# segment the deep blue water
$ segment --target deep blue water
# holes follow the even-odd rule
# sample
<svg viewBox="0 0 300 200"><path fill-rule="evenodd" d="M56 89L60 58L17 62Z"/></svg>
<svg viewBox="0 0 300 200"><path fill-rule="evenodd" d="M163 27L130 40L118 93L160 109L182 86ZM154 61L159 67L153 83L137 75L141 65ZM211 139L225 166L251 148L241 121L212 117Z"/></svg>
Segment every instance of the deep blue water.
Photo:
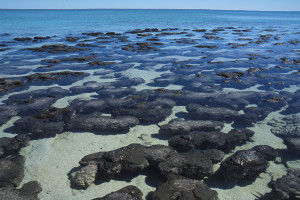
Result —
<svg viewBox="0 0 300 200"><path fill-rule="evenodd" d="M277 27L298 27L300 23L300 12L277 12L233 11L197 10L0 10L0 33L10 33L16 36L37 35L63 35L71 33L74 34L91 31L116 31L123 32L131 29L152 27L163 28L197 28L206 27L204 28L223 26L251 26L268 28Z"/></svg>

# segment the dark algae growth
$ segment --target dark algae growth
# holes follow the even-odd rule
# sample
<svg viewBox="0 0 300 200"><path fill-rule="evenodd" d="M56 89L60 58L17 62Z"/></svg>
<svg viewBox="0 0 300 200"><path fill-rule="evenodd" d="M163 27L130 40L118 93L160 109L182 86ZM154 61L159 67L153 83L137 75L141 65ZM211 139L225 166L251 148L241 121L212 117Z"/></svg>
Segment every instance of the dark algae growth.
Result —
<svg viewBox="0 0 300 200"><path fill-rule="evenodd" d="M299 153L300 149L300 60L300 31L298 27L288 28L280 26L267 28L243 25L239 26L212 26L131 29L124 31L84 31L55 36L49 32L48 35L0 35L0 123L1 127L0 148L0 199L10 200L59 199L129 200L180 200L275 199L294 200L300 197Z"/></svg>

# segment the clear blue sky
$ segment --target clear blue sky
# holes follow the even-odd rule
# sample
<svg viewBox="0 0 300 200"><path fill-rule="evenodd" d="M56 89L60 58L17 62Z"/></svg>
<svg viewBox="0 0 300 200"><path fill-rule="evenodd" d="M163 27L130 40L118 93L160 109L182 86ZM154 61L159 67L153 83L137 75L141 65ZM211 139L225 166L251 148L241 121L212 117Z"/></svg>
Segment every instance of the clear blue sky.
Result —
<svg viewBox="0 0 300 200"><path fill-rule="evenodd" d="M172 9L210 9L233 10L263 10L272 11L276 10L281 11L300 11L300 0L146 0L79 0L0 0L0 8L28 9L83 9L94 8L92 9L101 8L131 8L135 9L140 8L151 9L159 9L163 8Z"/></svg>

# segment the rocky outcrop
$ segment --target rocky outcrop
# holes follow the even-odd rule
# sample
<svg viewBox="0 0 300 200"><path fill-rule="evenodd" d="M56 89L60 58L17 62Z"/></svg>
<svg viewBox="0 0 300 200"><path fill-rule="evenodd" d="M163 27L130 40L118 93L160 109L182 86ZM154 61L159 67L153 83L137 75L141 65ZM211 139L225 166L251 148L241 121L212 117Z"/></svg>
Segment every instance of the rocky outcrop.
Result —
<svg viewBox="0 0 300 200"><path fill-rule="evenodd" d="M134 186L130 185L130 186L125 187L117 191L111 193L103 197L94 199L92 200L143 200L143 194L141 190Z"/></svg>
<svg viewBox="0 0 300 200"><path fill-rule="evenodd" d="M237 182L245 180L254 180L258 175L266 170L269 165L268 160L274 160L277 155L276 150L269 146L264 145L262 146L255 146L254 148L247 150L236 151L233 155L224 160L221 164L220 170L224 179L229 182Z"/></svg>
<svg viewBox="0 0 300 200"><path fill-rule="evenodd" d="M173 119L167 124L161 126L160 132L165 135L182 135L187 134L194 131L218 131L222 129L224 125L222 122L213 121L205 120L189 120Z"/></svg>
<svg viewBox="0 0 300 200"><path fill-rule="evenodd" d="M169 179L187 178L200 179L213 174L213 163L220 162L224 156L223 152L216 150L209 150L201 151L197 150L185 153L178 153L170 147L161 145L145 146L138 144L132 144L112 151L104 152L100 152L88 155L81 159L80 163L81 167L71 174L70 180L73 187L78 189L87 187L95 181L95 179L109 176L110 177L122 173L141 172L147 168L152 168L157 169L164 178Z"/></svg>
<svg viewBox="0 0 300 200"><path fill-rule="evenodd" d="M276 180L271 182L270 185L272 188L272 199L277 200L294 200L299 199L300 193L300 187L299 189L300 181L300 169L298 168L296 169L290 169L288 172L288 174Z"/></svg>
<svg viewBox="0 0 300 200"><path fill-rule="evenodd" d="M4 137L0 138L0 158L1 158L5 157L9 155L17 155L21 149L22 148L28 145L29 139L27 136L23 135L19 135L12 138Z"/></svg>
<svg viewBox="0 0 300 200"><path fill-rule="evenodd" d="M127 116L111 117L103 116L102 117L100 113L91 113L93 114L83 115L77 115L73 117L68 121L66 126L66 130L75 131L84 131L103 132L121 132L128 131L130 128L139 124L139 120L135 117Z"/></svg>
<svg viewBox="0 0 300 200"><path fill-rule="evenodd" d="M13 187L6 187L0 188L0 199L7 200L39 200L38 195L42 190L42 189L39 183L35 181L31 181L31 182L26 183L19 189L17 189Z"/></svg>
<svg viewBox="0 0 300 200"><path fill-rule="evenodd" d="M207 120L224 121L229 120L227 121L232 121L238 118L240 116L239 115L237 111L222 107L211 107L203 106L196 104L188 104L186 108L189 114L189 115L192 119L201 120Z"/></svg>
<svg viewBox="0 0 300 200"><path fill-rule="evenodd" d="M175 179L185 177L195 179L203 179L203 178L213 174L213 165L211 160L204 154L200 151L192 151L194 152L181 153L173 154L165 160L164 161L160 163L158 167L162 175L168 179Z"/></svg>
<svg viewBox="0 0 300 200"><path fill-rule="evenodd" d="M9 156L5 158L0 159L0 188L3 187L11 186L12 187L18 187L22 180L24 175L24 171L25 157L18 155L15 156Z"/></svg>
<svg viewBox="0 0 300 200"><path fill-rule="evenodd" d="M202 182L197 180L185 179L175 179L177 180L172 180L168 181L157 188L152 195L151 194L150 200L171 200L175 199L186 200L219 200L218 195L216 191L212 190L206 185Z"/></svg>
<svg viewBox="0 0 300 200"><path fill-rule="evenodd" d="M44 45L40 47L27 48L23 50L32 50L34 52L46 52L55 54L58 53L72 52L76 52L89 50L91 49L84 48L80 48L72 46L68 46L63 44L55 44L51 45Z"/></svg>
<svg viewBox="0 0 300 200"><path fill-rule="evenodd" d="M250 141L250 138L254 135L253 131L247 129L243 129L237 130L234 129L227 133L227 134L220 132L215 131L211 132L192 132L186 135L178 135L173 137L169 139L169 145L175 149L180 152L185 152L196 149L202 150L215 149L221 150L227 152L235 148L236 146L245 144L246 142Z"/></svg>
<svg viewBox="0 0 300 200"><path fill-rule="evenodd" d="M2 93L13 89L19 87L25 86L24 80L23 82L21 79L13 79L5 78L1 78L0 81L0 93Z"/></svg>

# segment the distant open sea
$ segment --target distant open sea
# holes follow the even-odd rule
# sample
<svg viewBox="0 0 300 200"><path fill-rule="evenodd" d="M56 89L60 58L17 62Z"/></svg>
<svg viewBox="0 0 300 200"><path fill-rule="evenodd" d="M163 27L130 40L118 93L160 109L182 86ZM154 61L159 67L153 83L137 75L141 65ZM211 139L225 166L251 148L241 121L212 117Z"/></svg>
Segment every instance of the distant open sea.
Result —
<svg viewBox="0 0 300 200"><path fill-rule="evenodd" d="M277 27L298 27L300 23L300 12L273 12L251 11L234 11L200 10L129 10L101 9L99 10L0 10L0 34L9 33L15 36L50 35L55 35L78 34L82 32L97 31L113 31L122 32L133 29L140 28L193 28L227 26L251 26L268 28Z"/></svg>

